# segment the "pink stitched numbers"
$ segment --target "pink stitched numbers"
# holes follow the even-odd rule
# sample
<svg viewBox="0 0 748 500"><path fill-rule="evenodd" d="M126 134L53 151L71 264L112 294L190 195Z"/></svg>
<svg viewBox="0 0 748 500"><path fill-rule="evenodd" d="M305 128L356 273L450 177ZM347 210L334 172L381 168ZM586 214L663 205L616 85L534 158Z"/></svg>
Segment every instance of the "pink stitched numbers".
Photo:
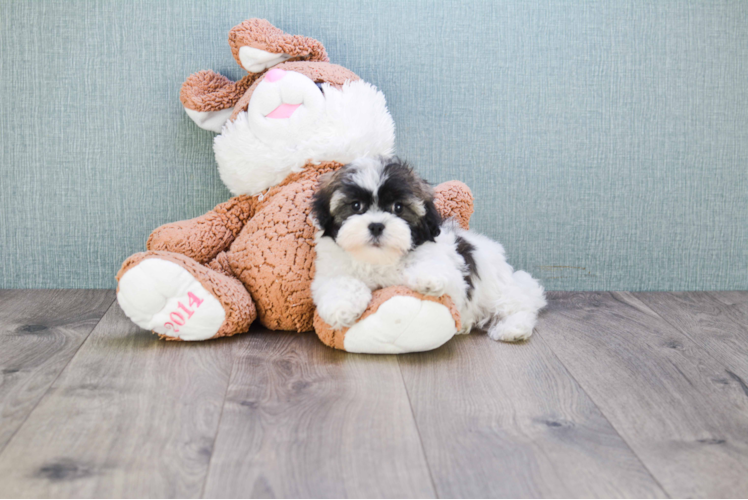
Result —
<svg viewBox="0 0 748 500"><path fill-rule="evenodd" d="M169 318L172 321L164 323L164 327L169 330L173 330L175 332L179 332L177 326L182 326L191 318L195 311L188 308L180 300L177 307L178 310L170 313ZM203 303L203 299L201 299L191 292L188 292L189 303L189 307L194 307L195 310ZM182 314L179 310L183 311L186 314Z"/></svg>

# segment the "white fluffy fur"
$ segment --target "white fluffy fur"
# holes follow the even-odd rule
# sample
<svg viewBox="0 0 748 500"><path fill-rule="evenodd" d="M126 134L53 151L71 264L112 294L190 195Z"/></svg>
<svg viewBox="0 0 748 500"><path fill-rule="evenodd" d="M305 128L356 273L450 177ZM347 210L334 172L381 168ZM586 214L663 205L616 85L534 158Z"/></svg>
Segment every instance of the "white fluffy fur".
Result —
<svg viewBox="0 0 748 500"><path fill-rule="evenodd" d="M298 73L290 72L277 82L262 81L254 92L247 111L240 113L234 121L226 123L221 134L214 139L214 148L221 178L232 193L254 195L281 182L290 173L300 171L307 162L337 161L345 164L359 157L386 156L392 154L394 143L394 123L387 109L384 95L373 86L363 81L348 82L339 90L327 84L323 85L324 96L311 80ZM265 116L281 102L301 105L289 119L270 119Z"/></svg>
<svg viewBox="0 0 748 500"><path fill-rule="evenodd" d="M404 285L423 294L437 296L449 294L460 312L463 327L460 333L469 333L474 327L485 328L492 339L504 341L524 340L531 336L539 312L546 304L543 288L525 271L516 271L506 262L503 246L478 233L463 230L450 221L444 224L435 242L424 243L395 262L386 264L373 264L361 261L338 245L332 238L318 234L316 250L316 273L312 286L313 299L323 320L335 328L351 326L367 307L372 290L389 286ZM473 279L474 288L468 300L468 287L463 278L466 263L457 250L458 235L476 248L473 253L479 277Z"/></svg>
<svg viewBox="0 0 748 500"><path fill-rule="evenodd" d="M352 169L351 180L357 185L364 188L370 192L376 197L379 187L389 178L383 172L385 165L380 158L359 158L349 164Z"/></svg>
<svg viewBox="0 0 748 500"><path fill-rule="evenodd" d="M408 224L395 215L374 207L364 213L351 216L345 221L334 239L320 231L316 238L316 272L312 287L313 300L322 319L335 328L351 327L367 307L373 290L390 286L404 285L423 294L436 296L449 295L460 312L463 327L461 333L469 333L474 327L485 328L492 339L506 341L524 340L531 336L539 312L546 304L543 288L527 272L514 270L506 261L503 246L477 233L464 230L451 220L442 225L440 235L432 242L427 242L411 250L412 238ZM357 169L351 178L358 186L375 193L380 182L383 161L379 160L356 162ZM472 275L465 258L458 250L460 238L469 244L476 271ZM385 228L381 238L372 238L369 229L371 222L384 222ZM472 281L472 290L465 278L467 274Z"/></svg>
<svg viewBox="0 0 748 500"><path fill-rule="evenodd" d="M408 251L412 245L411 230L405 221L389 213L377 210L373 210L360 215L351 216L342 226L337 237L337 244L345 250L356 260L375 265L385 265L397 263ZM385 229L376 246L371 244L371 239L368 227L372 223L384 223Z"/></svg>
<svg viewBox="0 0 748 500"><path fill-rule="evenodd" d="M464 292L456 294L452 276L443 276L439 282L448 284L445 292L451 296L460 310L463 327L461 333L469 333L474 327L485 328L491 339L505 341L515 341L527 339L532 335L539 311L546 305L543 287L525 271L516 271L507 263L502 245L476 232L463 230L454 223L450 222L442 226L442 233L436 238L436 242L423 244L423 251L429 254L433 263L462 260L456 249L456 237L461 237L475 247L473 257L477 265L478 278L474 278L474 287L471 299L467 299L467 286L463 287ZM430 265L426 263L423 272L417 272L414 276L420 276L429 271Z"/></svg>

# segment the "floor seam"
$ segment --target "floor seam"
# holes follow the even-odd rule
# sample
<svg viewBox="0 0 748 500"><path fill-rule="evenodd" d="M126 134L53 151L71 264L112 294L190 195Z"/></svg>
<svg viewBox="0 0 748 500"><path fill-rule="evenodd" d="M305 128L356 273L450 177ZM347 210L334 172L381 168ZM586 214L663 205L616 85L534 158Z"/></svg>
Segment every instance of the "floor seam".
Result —
<svg viewBox="0 0 748 500"><path fill-rule="evenodd" d="M682 328L674 324L664 317L647 303L636 295L639 292L624 292L630 294L653 312L658 318L671 327L677 332L685 337L692 342L699 350L703 352L717 364L726 370L732 368L728 364L714 356L708 346L704 345L696 338L695 338ZM727 319L740 327L743 327L728 317ZM656 292L659 293L664 293L668 294L671 292Z"/></svg>
<svg viewBox="0 0 748 500"><path fill-rule="evenodd" d="M6 442L0 451L0 456L2 455L17 434L26 423L29 418L39 405L41 401L45 399L49 392L61 375L67 368L90 337L103 320L106 315L112 308L116 302L116 295L115 295L106 310L87 334L81 343L67 362L57 374L44 392L24 418L21 423Z"/></svg>
<svg viewBox="0 0 748 500"><path fill-rule="evenodd" d="M670 494L640 456L636 452L631 445L615 426L593 398L569 369L563 361L555 352L550 344L544 340L541 330L536 327L534 331L544 344L555 359L560 363L564 370L591 402L603 418L604 418L626 446L636 458L652 479L660 488L663 493L669 498L673 498Z"/></svg>
<svg viewBox="0 0 748 500"><path fill-rule="evenodd" d="M206 471L205 477L200 494L200 498L204 498L205 492L211 469L218 435L220 431L222 419L227 399L228 392L232 381L236 363L236 358L234 349L231 349L231 357L232 361L231 368L227 382L217 424L216 429L211 448L211 454ZM231 347L230 344L227 348Z"/></svg>
<svg viewBox="0 0 748 500"><path fill-rule="evenodd" d="M405 382L399 357L397 360L397 364L404 390L405 390L409 408L414 425L415 426L423 458L426 465L435 498L440 498L434 479L430 464L428 460L419 427L415 415L407 385Z"/></svg>

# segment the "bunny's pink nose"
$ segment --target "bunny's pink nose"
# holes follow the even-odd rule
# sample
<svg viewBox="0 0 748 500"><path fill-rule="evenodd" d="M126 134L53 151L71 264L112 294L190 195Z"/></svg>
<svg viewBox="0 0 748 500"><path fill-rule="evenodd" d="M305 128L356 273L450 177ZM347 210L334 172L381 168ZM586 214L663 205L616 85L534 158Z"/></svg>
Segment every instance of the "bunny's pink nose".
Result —
<svg viewBox="0 0 748 500"><path fill-rule="evenodd" d="M270 83L275 82L281 79L285 76L286 72L284 70L276 68L277 69L272 69L268 71L265 77Z"/></svg>

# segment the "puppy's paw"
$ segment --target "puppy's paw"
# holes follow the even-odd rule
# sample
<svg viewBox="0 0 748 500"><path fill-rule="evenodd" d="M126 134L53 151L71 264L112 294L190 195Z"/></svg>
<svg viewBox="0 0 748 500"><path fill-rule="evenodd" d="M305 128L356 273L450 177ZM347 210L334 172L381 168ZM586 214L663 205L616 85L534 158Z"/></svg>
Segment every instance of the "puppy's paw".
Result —
<svg viewBox="0 0 748 500"><path fill-rule="evenodd" d="M498 329L496 330L489 330L489 337L495 340L505 342L518 342L526 340L532 335L533 331L525 329L518 329L514 330L506 329Z"/></svg>
<svg viewBox="0 0 748 500"><path fill-rule="evenodd" d="M407 276L407 285L413 290L426 295L437 296L441 296L445 294L447 289L447 279L444 277L436 274L414 273Z"/></svg>
<svg viewBox="0 0 748 500"><path fill-rule="evenodd" d="M487 333L494 340L505 342L517 342L527 340L532 334L537 319L536 314L525 312L519 312L510 315L490 326Z"/></svg>
<svg viewBox="0 0 748 500"><path fill-rule="evenodd" d="M317 309L320 317L329 325L334 329L339 329L352 326L365 311L371 299L371 292L367 294L363 293L346 297L342 296L327 299L318 304Z"/></svg>
<svg viewBox="0 0 748 500"><path fill-rule="evenodd" d="M366 308L357 308L352 303L341 302L334 304L318 307L318 311L321 318L334 329L338 329L353 326Z"/></svg>

